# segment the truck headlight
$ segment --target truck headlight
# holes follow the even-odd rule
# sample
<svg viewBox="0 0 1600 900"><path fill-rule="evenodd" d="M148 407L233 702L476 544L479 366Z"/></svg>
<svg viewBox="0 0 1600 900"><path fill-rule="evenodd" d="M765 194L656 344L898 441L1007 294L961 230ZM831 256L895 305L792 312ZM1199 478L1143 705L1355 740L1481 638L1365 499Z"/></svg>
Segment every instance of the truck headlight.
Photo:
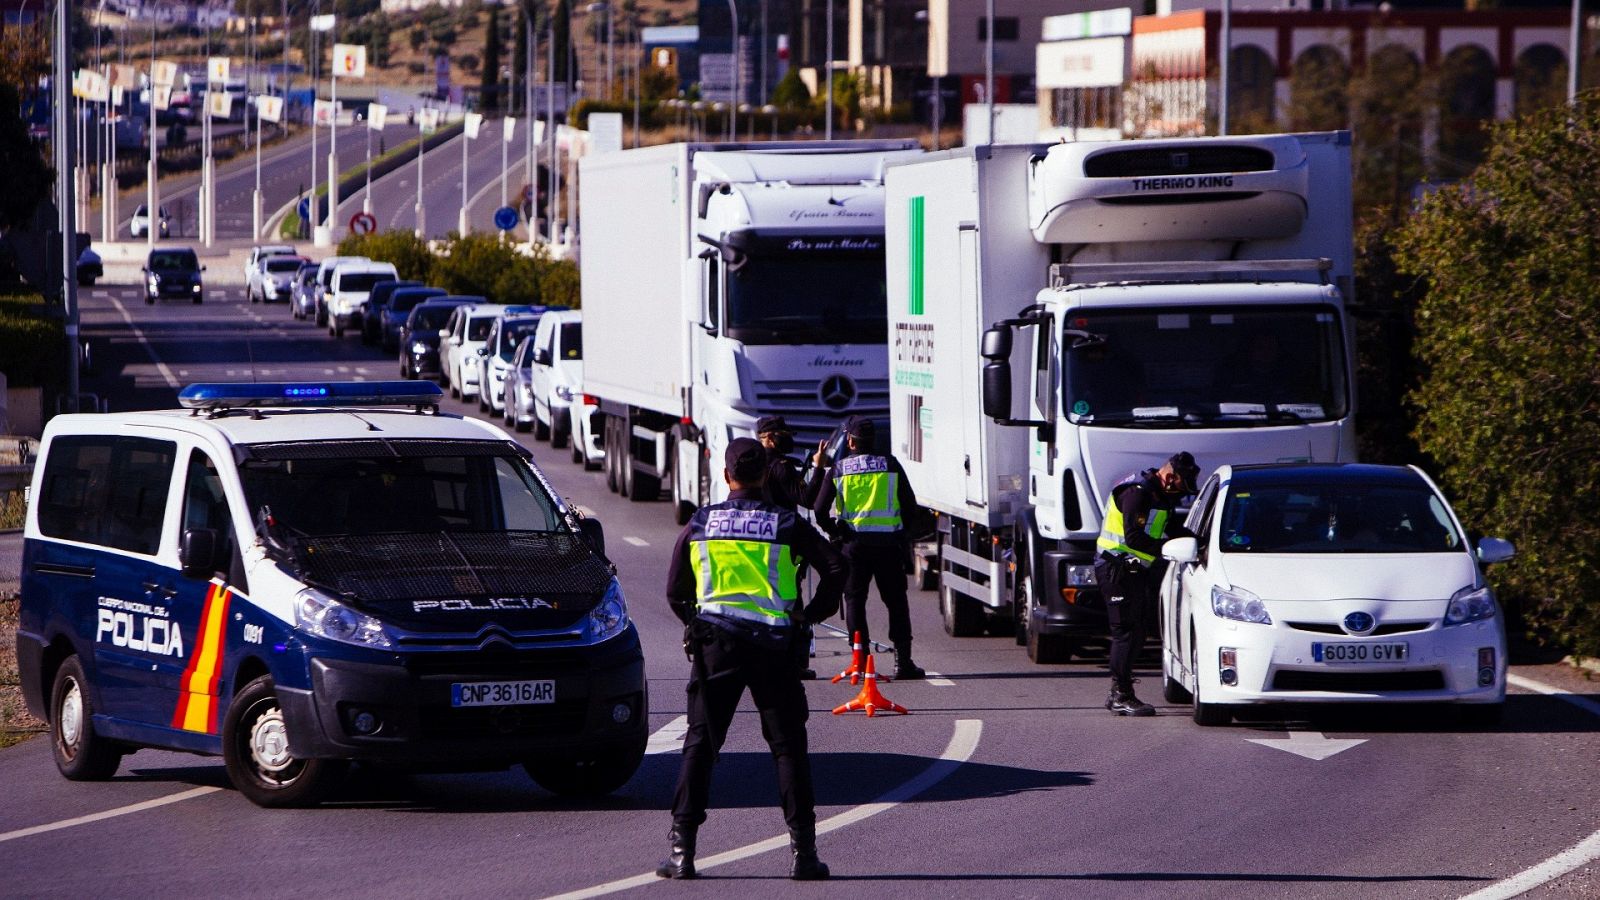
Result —
<svg viewBox="0 0 1600 900"><path fill-rule="evenodd" d="M613 578L602 600L588 615L588 637L593 642L600 642L613 637L625 630L628 620L625 602L619 583Z"/></svg>
<svg viewBox="0 0 1600 900"><path fill-rule="evenodd" d="M297 595L294 607L297 626L309 634L359 646L375 648L389 648L392 642L380 621L353 609L317 590L308 588Z"/></svg>
<svg viewBox="0 0 1600 900"><path fill-rule="evenodd" d="M1487 586L1475 589L1469 586L1456 592L1449 602L1444 620L1445 625L1457 625L1491 618L1495 615L1496 607L1492 592Z"/></svg>
<svg viewBox="0 0 1600 900"><path fill-rule="evenodd" d="M1248 591L1237 587L1226 589L1214 586L1212 590L1212 606L1214 614L1222 618L1257 624L1271 624L1272 621L1259 597Z"/></svg>

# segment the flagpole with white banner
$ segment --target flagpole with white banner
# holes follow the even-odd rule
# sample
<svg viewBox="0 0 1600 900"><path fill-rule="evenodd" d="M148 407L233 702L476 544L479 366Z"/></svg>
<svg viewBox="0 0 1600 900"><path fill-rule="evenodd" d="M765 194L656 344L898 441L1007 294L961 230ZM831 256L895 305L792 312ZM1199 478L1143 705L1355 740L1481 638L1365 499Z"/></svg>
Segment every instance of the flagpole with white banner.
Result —
<svg viewBox="0 0 1600 900"><path fill-rule="evenodd" d="M261 146L261 128L263 122L281 123L284 105L284 97L273 95L257 95L256 100L257 122L256 182L253 200L253 233L259 240L265 237L262 232L263 198L261 186L262 169Z"/></svg>
<svg viewBox="0 0 1600 900"><path fill-rule="evenodd" d="M363 199L363 212L370 215L372 210L371 203L372 157L372 132L376 130L380 132L384 129L388 110L383 104L369 104L368 111L366 135L366 180L365 195Z"/></svg>
<svg viewBox="0 0 1600 900"><path fill-rule="evenodd" d="M152 25L152 51L149 92L149 156L147 176L147 212L146 227L147 249L154 250L160 221L159 212L158 153L157 142L158 112L166 109L170 104L172 84L176 76L176 65L170 61L157 59L153 56L155 44Z"/></svg>
<svg viewBox="0 0 1600 900"><path fill-rule="evenodd" d="M458 233L464 237L469 233L467 208L468 200L468 147L471 140L477 140L483 117L480 113L466 113L464 123L462 153L462 201L458 221Z"/></svg>
<svg viewBox="0 0 1600 900"><path fill-rule="evenodd" d="M426 138L436 130L438 118L438 109L426 106L419 114L417 118L419 129L417 164L417 199L415 208L416 224L415 236L420 239L426 240L424 207L423 202L424 165L423 161Z"/></svg>
<svg viewBox="0 0 1600 900"><path fill-rule="evenodd" d="M328 188L329 204L326 225L329 244L333 243L337 235L337 223L336 218L339 201L338 191L339 169L336 140L339 108L337 97L337 79L341 74L347 77L363 78L365 74L366 46L334 43L330 76L330 99L333 107L332 112L329 164L329 184Z"/></svg>
<svg viewBox="0 0 1600 900"><path fill-rule="evenodd" d="M502 160L500 183L500 208L506 207L508 198L507 191L507 176L509 147L514 139L515 118L507 114L503 121Z"/></svg>
<svg viewBox="0 0 1600 900"><path fill-rule="evenodd" d="M332 14L320 14L309 17L308 24L313 51L311 69L313 93L313 105L311 121L311 177L308 190L307 215L305 225L317 246L327 246L326 238L317 236L318 220L315 192L318 181L316 166L318 158L317 147L317 128L320 123L317 109L325 104L316 98L316 66L320 64L320 53L317 42L317 32L330 32L334 26L336 17Z"/></svg>
<svg viewBox="0 0 1600 900"><path fill-rule="evenodd" d="M209 57L206 78L205 151L203 160L202 183L203 198L201 231L204 245L209 248L213 245L215 238L215 215L216 211L213 131L212 118L219 115L226 119L231 111L231 96L225 92L218 94L214 84L221 83L225 86L230 75L231 63L228 57Z"/></svg>

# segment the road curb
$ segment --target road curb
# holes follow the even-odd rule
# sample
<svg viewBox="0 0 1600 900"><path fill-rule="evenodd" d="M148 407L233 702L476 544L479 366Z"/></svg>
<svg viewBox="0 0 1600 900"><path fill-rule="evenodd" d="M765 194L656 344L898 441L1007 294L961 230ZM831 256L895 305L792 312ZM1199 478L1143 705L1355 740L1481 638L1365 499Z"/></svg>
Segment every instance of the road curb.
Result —
<svg viewBox="0 0 1600 900"><path fill-rule="evenodd" d="M1595 673L1600 673L1600 659L1593 659L1574 656L1568 656L1562 661L1575 668Z"/></svg>

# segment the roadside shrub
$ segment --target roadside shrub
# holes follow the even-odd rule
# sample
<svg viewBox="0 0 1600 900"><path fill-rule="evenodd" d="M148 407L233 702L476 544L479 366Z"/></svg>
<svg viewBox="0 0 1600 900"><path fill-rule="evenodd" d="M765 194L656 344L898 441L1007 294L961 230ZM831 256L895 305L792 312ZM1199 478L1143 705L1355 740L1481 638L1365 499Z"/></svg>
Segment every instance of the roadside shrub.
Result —
<svg viewBox="0 0 1600 900"><path fill-rule="evenodd" d="M338 246L338 255L356 255L393 263L401 279L428 282L432 274L435 258L424 241L410 231L395 230L364 235L350 234L341 240Z"/></svg>
<svg viewBox="0 0 1600 900"><path fill-rule="evenodd" d="M1600 208L1600 183L1593 178L1594 148L1600 141L1600 94L1590 92L1572 107L1556 107L1497 127L1485 162L1468 182L1431 195L1396 235L1398 266L1419 278L1427 290L1416 312L1416 350L1424 375L1409 398L1419 412L1415 433L1421 450L1438 462L1438 473L1470 528L1514 541L1518 557L1490 571L1503 602L1521 613L1534 636L1591 658L1600 653L1600 533L1588 525L1600 493L1600 234L1593 211Z"/></svg>
<svg viewBox="0 0 1600 900"><path fill-rule="evenodd" d="M51 317L42 297L35 293L0 295L0 371L5 372L8 387L40 387L55 384L65 371L67 348L64 329L60 320Z"/></svg>

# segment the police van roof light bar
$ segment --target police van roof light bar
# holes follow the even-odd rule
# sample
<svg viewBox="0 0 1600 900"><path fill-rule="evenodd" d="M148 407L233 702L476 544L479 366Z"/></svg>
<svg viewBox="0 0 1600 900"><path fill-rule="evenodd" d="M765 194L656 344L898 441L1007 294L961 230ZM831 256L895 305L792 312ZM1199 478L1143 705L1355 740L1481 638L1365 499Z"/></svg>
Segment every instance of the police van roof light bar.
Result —
<svg viewBox="0 0 1600 900"><path fill-rule="evenodd" d="M180 407L196 411L205 410L220 414L232 409L278 407L350 407L405 406L414 407L417 412L437 411L442 392L437 384L427 381L379 381L372 382L258 383L198 383L187 386L179 394Z"/></svg>

